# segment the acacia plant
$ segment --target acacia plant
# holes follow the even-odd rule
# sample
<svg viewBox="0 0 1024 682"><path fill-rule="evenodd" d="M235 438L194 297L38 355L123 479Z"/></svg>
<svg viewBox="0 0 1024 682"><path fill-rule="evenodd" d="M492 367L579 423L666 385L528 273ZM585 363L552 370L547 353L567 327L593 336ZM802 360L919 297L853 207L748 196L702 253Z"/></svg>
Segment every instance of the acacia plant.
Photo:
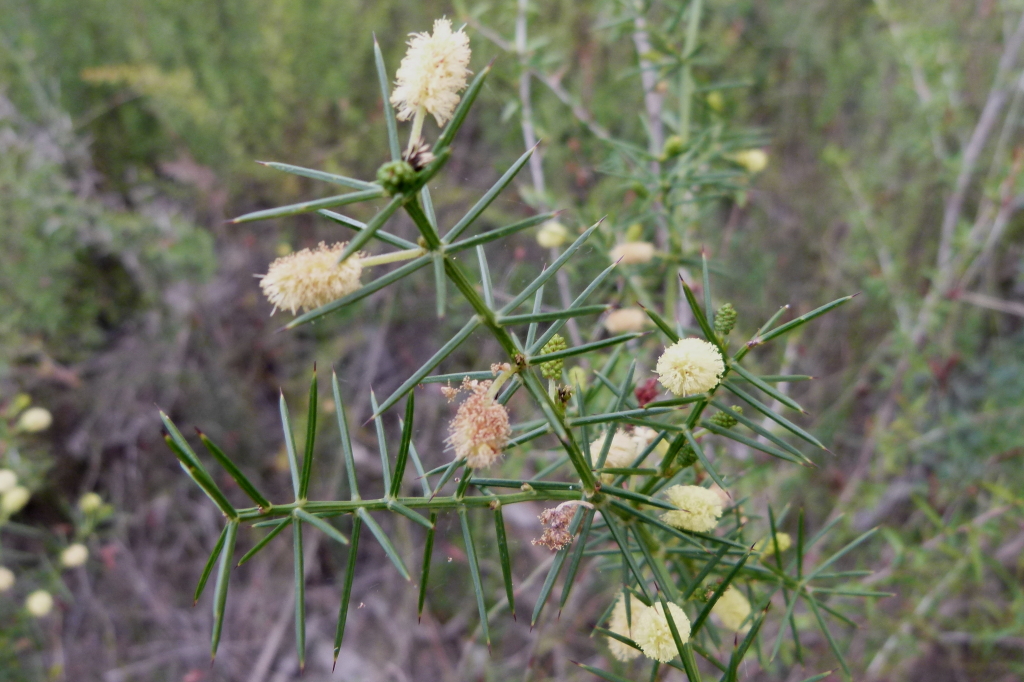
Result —
<svg viewBox="0 0 1024 682"><path fill-rule="evenodd" d="M301 666L305 647L303 533L312 528L349 547L334 645L335 661L342 646L360 540L367 528L403 577L413 577L373 513L390 512L425 528L418 604L423 609L439 515L458 515L479 615L481 636L489 645L488 606L504 600L514 615L516 603L502 508L523 502L544 503L535 541L555 554L529 621L535 625L561 574L564 607L583 560L621 567L621 584L596 627L614 659L612 671L578 664L601 678L619 682L642 653L654 680L663 666L679 668L692 682L711 671L733 681L743 658L755 650L763 663L779 654L786 631L792 634L795 657L800 657L798 606L812 614L844 670L846 666L826 618L850 623L832 600L841 595L864 595L841 586L852 574L828 570L870 532L814 566L804 565L804 555L832 526L808 537L801 511L794 538L776 529L782 520L769 512L770 534L750 538L749 516L727 492L733 482L719 472L709 445L717 436L777 458L780 465L813 466L813 461L790 441L799 440L822 452L822 442L779 412L804 410L775 385L809 377L759 375L743 364L749 351L791 332L852 298L846 296L782 324L785 305L743 342L731 343L737 315L730 304L714 305L707 258L695 259L702 280L696 288L681 277L648 294L644 320L605 317L590 341L569 345L560 333L568 321L606 313L609 306L600 304L623 265L638 269L651 261L651 250L636 240L598 251L613 261L566 303L553 307L544 300L545 286L599 229L600 222L587 228L519 292L503 298L492 283L486 250L517 233L542 224L555 248L565 231L550 211L487 232L471 232L479 217L531 159L529 148L454 226L438 225L427 186L451 158L458 132L492 69L487 65L468 84L469 37L441 19L430 34L414 34L392 93L379 45L375 50L391 157L370 182L279 162L267 166L355 191L240 216L235 223L314 212L355 233L349 242L296 253L274 262L260 284L275 307L301 313L285 326L290 330L331 314L428 267L433 268L438 315L446 314L449 282L472 309L462 328L382 402L371 396L383 475L382 488L369 495L358 487L348 421L336 373L330 380L351 499L308 499L314 463L318 386L314 372L301 449L283 395L279 406L295 499L276 503L259 491L219 447L200 432L200 442L254 504L234 507L173 421L161 412L167 442L186 472L224 514L225 527L199 579L196 601L215 572L211 654L218 650L239 528L243 523L270 531L236 563L247 562L288 528L294 545L295 632ZM467 391L448 429L449 463L426 471L413 441L416 386L444 382L449 400ZM501 478L488 475L528 442L554 435L558 454L530 478ZM492 517L505 594L486 594L470 515ZM479 329L491 335L502 349L491 365L436 375L436 368ZM677 175L697 193L721 191L707 178L696 184L681 165L709 163L701 148L676 138ZM754 646L767 618L769 602L780 592L784 606L770 647ZM331 209L378 199L387 203L365 224ZM420 232L416 243L387 232L382 227L402 209ZM385 443L384 417L404 400L398 449ZM432 145L423 140L427 113L443 126ZM364 285L361 280L366 268L402 263ZM520 390L530 399L512 418L506 404ZM637 373L655 351L657 383ZM476 255L477 271L471 274L455 257L470 250ZM408 145L400 144L398 119L413 120ZM678 316L673 300L680 292L690 312ZM373 242L391 249L375 256L362 251ZM654 330L605 334L603 330L641 328L645 322ZM659 230L673 217L669 210L659 217ZM665 240L661 249L687 248ZM642 163L643 150L629 150ZM580 363L569 372L564 361Z"/></svg>

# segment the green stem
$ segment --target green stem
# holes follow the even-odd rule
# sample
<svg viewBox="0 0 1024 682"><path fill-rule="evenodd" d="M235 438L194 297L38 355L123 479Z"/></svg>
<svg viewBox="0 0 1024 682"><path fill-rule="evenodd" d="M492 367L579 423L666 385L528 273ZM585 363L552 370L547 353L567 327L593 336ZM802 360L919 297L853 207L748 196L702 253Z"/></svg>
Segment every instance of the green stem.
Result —
<svg viewBox="0 0 1024 682"><path fill-rule="evenodd" d="M360 264L364 267L369 267L408 260L424 255L427 251L422 248L412 248L360 259Z"/></svg>

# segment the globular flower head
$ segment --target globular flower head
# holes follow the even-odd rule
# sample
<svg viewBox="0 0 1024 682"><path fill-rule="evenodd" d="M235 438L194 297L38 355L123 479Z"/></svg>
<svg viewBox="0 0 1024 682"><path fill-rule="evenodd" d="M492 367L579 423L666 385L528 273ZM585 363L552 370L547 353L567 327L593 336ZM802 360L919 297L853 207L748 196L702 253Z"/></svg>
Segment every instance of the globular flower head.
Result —
<svg viewBox="0 0 1024 682"><path fill-rule="evenodd" d="M87 492L78 500L78 506L81 511L86 514L93 514L100 510L103 504L102 496L94 492Z"/></svg>
<svg viewBox="0 0 1024 682"><path fill-rule="evenodd" d="M439 126L444 125L451 117L459 101L459 93L466 87L471 53L469 45L469 37L461 30L453 31L450 19L442 18L434 22L433 33L413 33L408 43L409 47L396 74L396 86L390 101L397 109L397 118L408 121L421 106L433 116Z"/></svg>
<svg viewBox="0 0 1024 682"><path fill-rule="evenodd" d="M610 256L612 261L620 261L624 264L645 264L651 261L654 255L655 248L653 244L649 242L637 241L622 242L611 249Z"/></svg>
<svg viewBox="0 0 1024 682"><path fill-rule="evenodd" d="M721 498L716 492L699 486L687 485L676 485L666 489L666 496L669 502L679 509L663 513L661 518L667 523L678 528L695 532L707 532L714 528L722 514L722 503Z"/></svg>
<svg viewBox="0 0 1024 682"><path fill-rule="evenodd" d="M511 431L508 412L505 407L496 401L489 393L492 382L472 380L465 378L461 389L471 393L458 408L455 418L450 422L447 442L455 451L457 458L466 458L468 466L475 469L485 468L497 461L509 439Z"/></svg>
<svg viewBox="0 0 1024 682"><path fill-rule="evenodd" d="M5 566L0 566L0 593L6 592L12 588L16 581L15 573Z"/></svg>
<svg viewBox="0 0 1024 682"><path fill-rule="evenodd" d="M0 469L0 495L12 489L17 486L18 478L14 471L7 469Z"/></svg>
<svg viewBox="0 0 1024 682"><path fill-rule="evenodd" d="M647 325L649 320L646 314L640 308L630 307L615 310L608 314L603 323L606 330L612 334L619 334L643 331Z"/></svg>
<svg viewBox="0 0 1024 682"><path fill-rule="evenodd" d="M638 614L634 614L632 632L634 641L640 646L645 656L654 660L665 663L676 657L678 650L662 604L658 602L651 607L645 608ZM689 640L690 622L683 609L673 603L668 603L669 612L683 645Z"/></svg>
<svg viewBox="0 0 1024 682"><path fill-rule="evenodd" d="M633 640L630 624L635 624L640 613L644 610L649 608L637 599L630 598L630 611L627 618L626 599L628 598L626 592L620 593L608 622L608 629L612 632ZM622 662L631 661L640 655L640 651L612 637L608 637L608 645L613 657Z"/></svg>
<svg viewBox="0 0 1024 682"><path fill-rule="evenodd" d="M74 543L66 548L61 552L60 559L62 565L67 568L74 568L82 565L87 561L89 554L87 547L81 543Z"/></svg>
<svg viewBox="0 0 1024 682"><path fill-rule="evenodd" d="M675 395L684 396L709 391L717 386L725 369L724 363L720 352L713 343L694 337L681 340L666 349L657 361L656 369L660 383Z"/></svg>
<svg viewBox="0 0 1024 682"><path fill-rule="evenodd" d="M31 407L23 412L19 418L16 426L17 430L28 433L35 433L43 431L47 429L51 426L53 419L52 414L46 408L40 407Z"/></svg>
<svg viewBox="0 0 1024 682"><path fill-rule="evenodd" d="M556 248L563 245L569 239L569 233L566 227L561 223L556 220L550 220L542 224L536 235L537 242L541 247L548 248Z"/></svg>
<svg viewBox="0 0 1024 682"><path fill-rule="evenodd" d="M749 149L736 153L734 156L735 161L751 173L757 173L762 171L767 167L768 161L768 156L766 152L761 149Z"/></svg>
<svg viewBox="0 0 1024 682"><path fill-rule="evenodd" d="M53 607L54 603L52 595L48 592L44 590L37 590L28 595L25 604L26 609L32 617L41 618L49 614Z"/></svg>
<svg viewBox="0 0 1024 682"><path fill-rule="evenodd" d="M640 451L633 437L621 430L617 430L614 434L603 466L609 468L622 468L630 466ZM604 446L606 435L602 434L590 444L591 461L596 465ZM610 483L616 478L614 474L606 473L601 475L602 482Z"/></svg>
<svg viewBox="0 0 1024 682"><path fill-rule="evenodd" d="M776 541L780 552L784 552L792 546L792 539L790 535L784 532L776 532L774 540L770 535L758 541L754 546L753 551L762 553L765 556L770 556L774 554L776 550Z"/></svg>
<svg viewBox="0 0 1024 682"><path fill-rule="evenodd" d="M275 311L279 308L295 313L300 309L311 310L356 291L359 287L362 267L360 254L353 254L339 265L337 261L347 243L337 243L329 247L322 241L316 249L304 249L275 260L260 281L261 288L268 299L275 306Z"/></svg>
<svg viewBox="0 0 1024 682"><path fill-rule="evenodd" d="M720 596L712 610L712 614L716 616L724 628L735 632L742 633L749 630L749 624L744 624L751 611L750 603L741 592L730 585Z"/></svg>
<svg viewBox="0 0 1024 682"><path fill-rule="evenodd" d="M4 493L0 499L0 514L7 515L12 515L18 512L26 505L30 498L31 494L29 490L23 486L16 486Z"/></svg>

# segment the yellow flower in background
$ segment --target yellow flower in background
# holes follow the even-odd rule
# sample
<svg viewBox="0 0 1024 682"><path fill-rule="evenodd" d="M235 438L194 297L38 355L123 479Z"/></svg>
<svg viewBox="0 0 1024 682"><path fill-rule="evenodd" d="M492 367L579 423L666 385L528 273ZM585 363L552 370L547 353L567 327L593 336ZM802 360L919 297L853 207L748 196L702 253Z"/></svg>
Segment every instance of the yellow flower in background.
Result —
<svg viewBox="0 0 1024 682"><path fill-rule="evenodd" d="M776 549L775 545L777 541L779 551L784 552L792 546L792 541L791 536L787 533L781 532L777 532L775 536L775 542L770 535L758 541L754 546L753 551L762 553L765 556L770 556L774 554Z"/></svg>
<svg viewBox="0 0 1024 682"><path fill-rule="evenodd" d="M15 573L5 566L0 566L0 593L6 592L12 588L16 581Z"/></svg>
<svg viewBox="0 0 1024 682"><path fill-rule="evenodd" d="M18 479L16 474L11 469L0 469L0 495L3 494L17 486Z"/></svg>
<svg viewBox="0 0 1024 682"><path fill-rule="evenodd" d="M52 595L48 592L44 590L37 590L28 595L25 603L25 607L29 614L37 618L42 618L49 614L53 607L54 603Z"/></svg>
<svg viewBox="0 0 1024 682"><path fill-rule="evenodd" d="M749 630L749 624L743 625L752 610L750 604L742 592L730 585L720 596L712 610L712 614L716 616L724 628L734 632L744 633Z"/></svg>
<svg viewBox="0 0 1024 682"><path fill-rule="evenodd" d="M0 512L4 515L12 515L20 511L27 503L31 496L30 490L23 486L17 486L5 492L0 499Z"/></svg>
<svg viewBox="0 0 1024 682"><path fill-rule="evenodd" d="M637 599L631 597L629 618L627 618L626 601L626 592L621 592L618 598L608 622L608 629L613 632L626 638L633 639L629 622L635 623L640 613L644 610L649 608ZM607 641L612 656L622 662L628 662L638 657L641 652L614 638L608 636Z"/></svg>
<svg viewBox="0 0 1024 682"><path fill-rule="evenodd" d="M628 308L621 308L613 311L608 314L603 323L606 330L612 334L618 334L643 331L647 325L649 320L648 316L639 308L630 307Z"/></svg>
<svg viewBox="0 0 1024 682"><path fill-rule="evenodd" d="M536 237L537 243L544 248L556 248L561 246L567 242L570 236L567 228L562 224L555 220L549 220L542 225L538 231Z"/></svg>
<svg viewBox="0 0 1024 682"><path fill-rule="evenodd" d="M98 511L103 506L103 501L101 496L94 492L88 492L81 497L78 503L79 509L86 514L92 514Z"/></svg>
<svg viewBox="0 0 1024 682"><path fill-rule="evenodd" d="M702 339L691 337L679 341L666 349L657 361L656 369L660 383L675 395L685 396L709 391L717 386L725 369L721 354L715 345Z"/></svg>
<svg viewBox="0 0 1024 682"><path fill-rule="evenodd" d="M74 568L82 565L87 561L89 554L87 547L83 544L79 543L74 543L66 548L61 552L60 559L62 565L67 568Z"/></svg>
<svg viewBox="0 0 1024 682"><path fill-rule="evenodd" d="M749 149L736 153L733 158L736 162L748 171L752 173L758 173L762 171L767 167L768 161L768 156L766 152L760 149Z"/></svg>
<svg viewBox="0 0 1024 682"><path fill-rule="evenodd" d="M42 407L31 407L23 412L19 418L16 427L17 430L28 433L35 433L43 431L47 429L51 426L53 419L50 411Z"/></svg>
<svg viewBox="0 0 1024 682"><path fill-rule="evenodd" d="M401 120L407 120L413 117L421 107L433 116L439 126L444 125L451 117L460 99L459 94L466 86L470 72L468 68L471 54L468 36L461 30L453 31L450 19L443 18L435 21L432 35L425 32L410 34L409 48L396 73L396 86L390 100L397 110L397 117Z"/></svg>
<svg viewBox="0 0 1024 682"><path fill-rule="evenodd" d="M655 250L653 243L641 241L627 241L619 244L612 248L610 255L612 262L619 261L624 264L645 264L651 261L653 258Z"/></svg>
<svg viewBox="0 0 1024 682"><path fill-rule="evenodd" d="M676 657L678 650L662 604L660 602L644 609L638 614L634 613L632 631L634 640L641 648L645 656L654 660L665 663ZM684 611L676 604L668 603L669 611L683 645L689 640L690 622Z"/></svg>
<svg viewBox="0 0 1024 682"><path fill-rule="evenodd" d="M274 311L280 308L295 314L299 309L312 310L355 291L360 287L360 279L362 271L361 254L353 254L342 263L337 262L347 242L337 243L328 248L322 241L316 249L304 249L275 260L270 266L266 275L261 277L260 286L268 300L274 305Z"/></svg>
<svg viewBox="0 0 1024 682"><path fill-rule="evenodd" d="M696 532L707 532L714 528L723 511L721 498L716 492L699 486L689 485L676 485L666 489L666 498L679 510L664 512L661 517L666 523L679 528Z"/></svg>

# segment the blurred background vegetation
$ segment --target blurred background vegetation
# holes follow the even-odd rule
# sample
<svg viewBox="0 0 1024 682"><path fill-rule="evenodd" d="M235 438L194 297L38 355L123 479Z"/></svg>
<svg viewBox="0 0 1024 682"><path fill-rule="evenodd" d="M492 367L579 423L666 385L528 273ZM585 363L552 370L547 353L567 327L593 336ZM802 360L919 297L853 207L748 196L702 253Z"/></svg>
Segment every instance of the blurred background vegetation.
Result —
<svg viewBox="0 0 1024 682"><path fill-rule="evenodd" d="M299 333L280 334L254 278L275 255L337 237L335 228L314 216L226 227L229 216L317 196L313 182L263 169L253 160L276 160L370 179L387 154L370 37L374 31L393 70L407 36L444 13L470 26L476 70L496 56L495 72L459 138L458 151L432 193L440 217L467 207L521 151L519 76L524 67L533 73L533 117L548 181L540 190L525 177L486 214L495 225L547 206L568 209L564 222L574 227L608 214L607 240L626 232L646 191L641 181L623 180L620 154L601 134L649 145L637 60L666 60L679 37L665 13L690 3L530 2L527 55L510 54L518 5L346 0L199 0L0 0L0 408L13 426L19 393L53 412L54 425L39 434L2 430L0 465L15 469L34 496L3 530L3 563L14 567L19 581L0 597L0 680L287 680L297 674L289 650L290 568L270 561L241 571L216 668L207 662L208 617L188 596L219 531L215 510L185 504L196 495L161 444L156 404L182 424L200 424L273 489L289 486L275 413L280 386L299 404L313 360L337 368L351 388L388 393L430 353L435 330L430 275ZM853 291L863 295L761 360L766 368L818 377L790 388L813 415L806 422L835 453L816 470L792 471L751 459L745 485L753 498L803 509L815 528L839 517L835 546L876 524L883 530L843 566L874 571L863 583L896 596L849 606L856 626L837 634L859 680L1017 680L1024 674L1024 342L1024 181L1024 24L1019 0L720 0L706 3L699 48L691 62L700 95L692 115L704 122L729 121L767 143L768 167L754 182L696 212L686 230L692 249L706 248L746 331L781 304L799 313ZM534 631L510 622L492 654L468 641L475 610L468 593L433 590L430 617L416 625L412 593L384 569L360 571L347 645L334 680L583 679L568 662L594 655L579 623L598 617L577 589L564 614ZM91 560L59 577L46 560L82 528L74 501L96 490L116 511L88 534ZM746 679L798 680L834 666L825 641L809 639ZM333 605L339 556L313 548L310 597ZM329 662L334 606L311 608L310 649ZM503 274L549 254L524 233L504 257ZM52 615L34 620L23 609L25 595L41 586L58 599ZM464 556L448 544L434 580L466 582ZM633 19L642 10L651 15L651 44L638 56ZM541 560L521 541L523 577ZM309 664L306 679L328 679L330 666ZM434 400L433 442L439 441L442 400ZM463 360L486 367L486 347Z"/></svg>

